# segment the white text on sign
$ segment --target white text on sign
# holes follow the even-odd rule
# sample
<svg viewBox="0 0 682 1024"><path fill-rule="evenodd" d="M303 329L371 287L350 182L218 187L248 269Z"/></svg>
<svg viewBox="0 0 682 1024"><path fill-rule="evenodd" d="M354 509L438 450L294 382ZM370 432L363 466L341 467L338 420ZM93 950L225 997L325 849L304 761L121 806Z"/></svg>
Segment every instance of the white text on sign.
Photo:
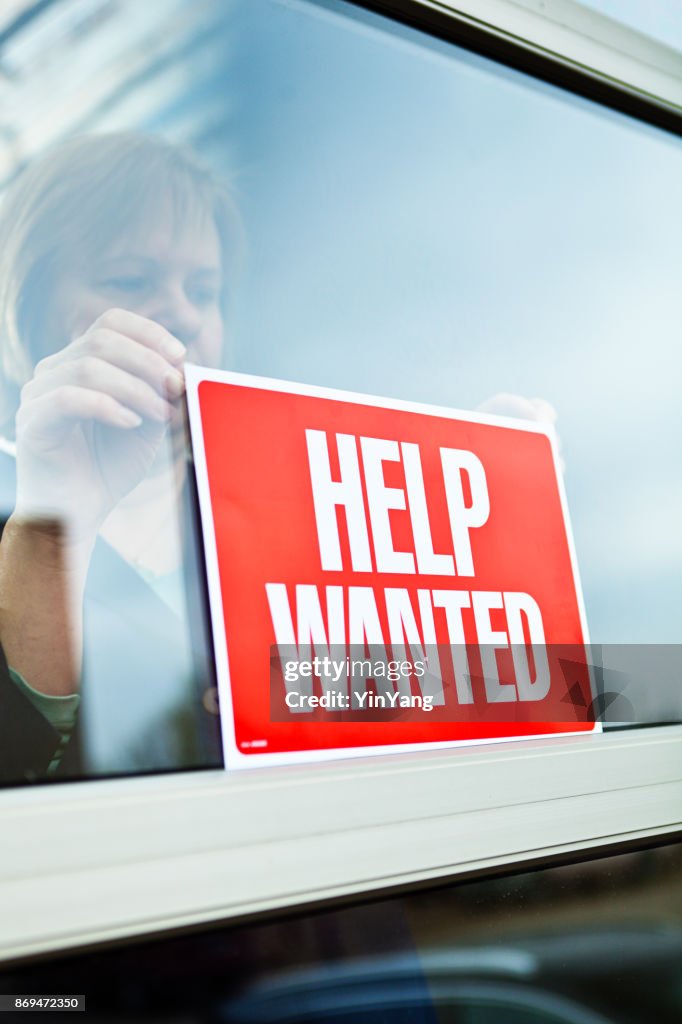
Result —
<svg viewBox="0 0 682 1024"><path fill-rule="evenodd" d="M297 584L292 595L284 583L265 584L277 645L328 651L329 646L391 648L396 658L404 656L408 647L415 658L429 651L429 676L419 685L430 688L434 704L444 704L442 674L437 663L439 644L450 647L458 702L470 705L474 700L465 636L464 613L472 617L481 660L487 702L544 700L550 688L550 675L541 610L530 593L470 589L353 586ZM484 465L471 450L441 447L439 451L442 486L447 509L453 550L435 552L428 512L427 496L419 444L339 433L334 436L339 471L335 480L325 431L306 430L306 445L321 566L325 572L384 573L408 576L476 577L471 534L485 525L490 515L490 501ZM390 520L391 511L404 511L409 517L413 541L413 550L396 550ZM511 648L516 682L500 682L496 652ZM386 486L384 463L401 463L405 488ZM350 566L344 564L338 512L345 514ZM527 648L532 646L532 670Z"/></svg>

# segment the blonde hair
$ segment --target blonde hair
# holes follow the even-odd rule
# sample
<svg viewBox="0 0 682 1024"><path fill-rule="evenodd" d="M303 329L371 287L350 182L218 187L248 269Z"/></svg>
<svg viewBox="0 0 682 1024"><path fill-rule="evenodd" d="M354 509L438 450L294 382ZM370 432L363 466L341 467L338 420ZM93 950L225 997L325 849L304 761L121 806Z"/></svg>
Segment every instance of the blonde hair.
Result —
<svg viewBox="0 0 682 1024"><path fill-rule="evenodd" d="M177 215L184 216L196 212L213 216L223 250L224 301L235 270L241 239L240 221L228 190L185 149L158 138L135 133L114 133L76 137L59 143L33 162L6 191L0 211L0 425L4 425L4 434L11 433L20 388L31 378L39 350L45 343L43 317L53 272L59 261L76 254L88 261L102 246L112 243L133 225L139 225L160 200L170 198Z"/></svg>

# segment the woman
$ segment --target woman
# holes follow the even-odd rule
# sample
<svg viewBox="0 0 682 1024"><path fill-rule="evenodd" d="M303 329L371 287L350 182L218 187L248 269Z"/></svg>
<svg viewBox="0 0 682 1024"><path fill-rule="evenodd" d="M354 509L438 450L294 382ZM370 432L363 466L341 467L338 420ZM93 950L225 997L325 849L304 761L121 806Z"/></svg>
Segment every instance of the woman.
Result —
<svg viewBox="0 0 682 1024"><path fill-rule="evenodd" d="M223 355L226 294L238 224L228 193L189 154L159 140L129 133L69 139L35 162L6 193L0 214L0 344L6 522L0 546L0 638L9 670L3 689L5 737L0 736L0 771L8 778L218 763L215 723L209 738L200 696L211 686L205 629L189 629L203 590L197 578L185 453L182 368L185 360L217 366ZM80 741L76 718L86 721ZM81 680L86 696L79 711Z"/></svg>

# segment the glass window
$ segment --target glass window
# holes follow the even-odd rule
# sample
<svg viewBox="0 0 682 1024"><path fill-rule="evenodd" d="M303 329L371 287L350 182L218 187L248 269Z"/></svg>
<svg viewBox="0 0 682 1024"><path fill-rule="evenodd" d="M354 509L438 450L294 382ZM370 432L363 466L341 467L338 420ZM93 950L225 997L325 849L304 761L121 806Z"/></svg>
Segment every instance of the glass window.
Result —
<svg viewBox="0 0 682 1024"><path fill-rule="evenodd" d="M639 644L634 693L650 693L651 645L680 643L680 464L678 228L682 211L682 148L679 138L476 55L336 0L201 0L159 0L153 4L72 2L25 6L3 31L0 64L6 96L1 123L0 319L3 432L0 475L5 530L0 548L0 635L10 670L4 676L0 774L7 782L220 765L216 704L197 527L182 409L182 360L401 398L550 419L558 432L592 639L598 645ZM641 720L679 717L679 693L665 691Z"/></svg>
<svg viewBox="0 0 682 1024"><path fill-rule="evenodd" d="M84 995L88 1016L115 1024L123 1020L215 1021L227 1024L280 1024L360 1022L366 1024L547 1024L676 1024L682 1010L682 989L679 967L682 951L682 859L679 843L578 863L477 880L343 908L322 910L282 919L130 944L116 949L69 954L56 960L4 967L0 973L0 993Z"/></svg>

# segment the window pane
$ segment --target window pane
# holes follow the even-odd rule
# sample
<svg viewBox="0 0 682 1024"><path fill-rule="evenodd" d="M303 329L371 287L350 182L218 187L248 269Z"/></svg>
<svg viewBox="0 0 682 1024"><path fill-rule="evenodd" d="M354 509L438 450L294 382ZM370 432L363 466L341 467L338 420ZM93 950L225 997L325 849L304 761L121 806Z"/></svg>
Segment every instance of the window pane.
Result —
<svg viewBox="0 0 682 1024"><path fill-rule="evenodd" d="M682 1007L679 966L682 953L682 861L678 844L591 861L466 882L358 906L304 914L279 921L131 944L121 948L75 955L0 970L0 992L86 994L86 1011L95 1020L219 1021L223 1024L298 1024L302 1021L427 1024L650 1024L677 1024Z"/></svg>
<svg viewBox="0 0 682 1024"><path fill-rule="evenodd" d="M29 7L6 30L0 60L7 95L0 135L0 172L4 186L2 305L2 505L6 519L20 502L3 540L2 641L13 673L3 686L7 780L220 764L216 709L197 530L176 373L183 355L156 350L161 341L130 315L97 319L111 307L163 326L201 363L420 401L556 419L592 640L607 644L641 644L679 644L682 488L679 471L679 227L682 211L682 148L678 138L343 2L164 0L148 5L73 2ZM59 747L76 714L81 740ZM82 705L71 699L82 681Z"/></svg>

